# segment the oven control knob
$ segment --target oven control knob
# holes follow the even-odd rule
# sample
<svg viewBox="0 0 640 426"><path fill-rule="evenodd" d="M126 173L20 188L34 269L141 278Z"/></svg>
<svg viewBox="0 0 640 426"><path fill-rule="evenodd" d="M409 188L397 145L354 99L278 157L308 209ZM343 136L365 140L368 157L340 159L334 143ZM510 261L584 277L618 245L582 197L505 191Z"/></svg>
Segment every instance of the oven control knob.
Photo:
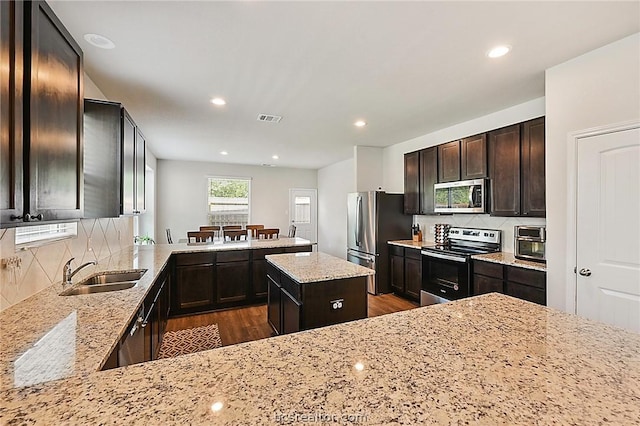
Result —
<svg viewBox="0 0 640 426"><path fill-rule="evenodd" d="M490 233L490 237L494 237L496 235L494 233Z"/></svg>
<svg viewBox="0 0 640 426"><path fill-rule="evenodd" d="M459 286L458 285L454 285L454 290L457 291L459 290Z"/></svg>

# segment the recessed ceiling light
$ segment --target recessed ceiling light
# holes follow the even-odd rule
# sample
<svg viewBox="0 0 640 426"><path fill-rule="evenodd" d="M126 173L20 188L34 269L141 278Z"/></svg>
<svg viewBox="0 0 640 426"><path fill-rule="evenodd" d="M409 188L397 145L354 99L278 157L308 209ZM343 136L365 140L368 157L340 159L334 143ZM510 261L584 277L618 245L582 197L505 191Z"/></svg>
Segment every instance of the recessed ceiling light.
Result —
<svg viewBox="0 0 640 426"><path fill-rule="evenodd" d="M501 57L507 54L511 49L511 47L507 45L501 45L493 48L487 52L487 56L490 58L496 58Z"/></svg>
<svg viewBox="0 0 640 426"><path fill-rule="evenodd" d="M226 102L224 99L220 98L213 98L212 100L211 98L211 103L215 105L222 106L226 104Z"/></svg>
<svg viewBox="0 0 640 426"><path fill-rule="evenodd" d="M280 158L279 157L278 155L274 155L273 154L272 159L276 160Z"/></svg>
<svg viewBox="0 0 640 426"><path fill-rule="evenodd" d="M221 151L220 154L223 155L228 155L228 152L226 151Z"/></svg>
<svg viewBox="0 0 640 426"><path fill-rule="evenodd" d="M364 127L367 123L365 121L361 120L354 122L354 124L355 126L360 127Z"/></svg>
<svg viewBox="0 0 640 426"><path fill-rule="evenodd" d="M89 33L84 35L84 39L93 46L104 49L111 49L115 48L115 44L109 39L103 36L98 34Z"/></svg>

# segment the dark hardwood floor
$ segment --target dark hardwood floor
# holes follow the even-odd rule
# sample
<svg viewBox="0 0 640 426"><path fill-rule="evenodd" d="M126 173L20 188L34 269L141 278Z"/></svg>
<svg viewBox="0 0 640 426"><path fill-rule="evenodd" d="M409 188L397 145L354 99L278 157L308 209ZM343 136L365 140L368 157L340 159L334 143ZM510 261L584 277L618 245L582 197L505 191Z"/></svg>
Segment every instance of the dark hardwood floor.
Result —
<svg viewBox="0 0 640 426"><path fill-rule="evenodd" d="M169 319L166 331L172 331L214 324L218 325L223 346L262 339L272 336L272 330L267 321L267 312L266 305L254 306L176 318ZM376 296L368 295L368 316L371 317L416 308L418 304L390 294Z"/></svg>

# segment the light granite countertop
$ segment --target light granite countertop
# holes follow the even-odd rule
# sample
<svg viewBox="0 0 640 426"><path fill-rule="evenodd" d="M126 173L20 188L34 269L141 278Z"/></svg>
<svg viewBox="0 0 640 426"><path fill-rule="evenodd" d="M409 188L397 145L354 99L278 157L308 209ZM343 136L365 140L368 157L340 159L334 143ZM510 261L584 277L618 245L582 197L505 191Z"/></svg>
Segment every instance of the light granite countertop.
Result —
<svg viewBox="0 0 640 426"><path fill-rule="evenodd" d="M308 283L374 275L376 271L321 252L311 252L309 253L300 253L268 255L264 258L277 267L299 283Z"/></svg>
<svg viewBox="0 0 640 426"><path fill-rule="evenodd" d="M434 244L433 242L423 241L416 242L412 240L392 240L387 243L403 247L415 249L421 249L422 247L435 245Z"/></svg>
<svg viewBox="0 0 640 426"><path fill-rule="evenodd" d="M178 253L285 247L310 245L310 241L300 238L282 238L270 240L254 240L226 243L190 245L184 244L131 246L100 262L97 266L85 268L73 279L74 283L98 271L142 269L148 270L134 287L120 291L73 296L58 296L62 289L62 282L57 283L0 313L0 390L36 385L40 383L71 377L80 377L100 369L123 334L156 278L167 264L171 254Z"/></svg>
<svg viewBox="0 0 640 426"><path fill-rule="evenodd" d="M546 272L546 264L544 263L523 260L515 258L514 253L502 252L498 252L496 253L483 254L477 255L473 255L472 259L502 264L510 266L518 267Z"/></svg>
<svg viewBox="0 0 640 426"><path fill-rule="evenodd" d="M594 424L637 425L640 412L640 335L502 295L489 294L452 302L182 356L15 389L0 392L0 424L220 424L231 425L290 424L315 420L324 424L372 424L438 425L461 424L501 425Z"/></svg>

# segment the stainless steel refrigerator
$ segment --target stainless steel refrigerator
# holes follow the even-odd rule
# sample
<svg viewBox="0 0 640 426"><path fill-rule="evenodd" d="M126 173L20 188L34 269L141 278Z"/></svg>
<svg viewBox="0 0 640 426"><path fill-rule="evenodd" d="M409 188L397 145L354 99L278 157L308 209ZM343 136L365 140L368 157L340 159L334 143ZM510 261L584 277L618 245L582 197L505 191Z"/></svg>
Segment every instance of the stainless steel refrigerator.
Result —
<svg viewBox="0 0 640 426"><path fill-rule="evenodd" d="M389 194L379 191L348 193L348 211L347 260L375 270L376 274L370 277L368 283L368 292L372 294L387 293L391 291L389 280L389 257L387 241L392 240L412 239L411 231L413 216L403 214L403 194Z"/></svg>

